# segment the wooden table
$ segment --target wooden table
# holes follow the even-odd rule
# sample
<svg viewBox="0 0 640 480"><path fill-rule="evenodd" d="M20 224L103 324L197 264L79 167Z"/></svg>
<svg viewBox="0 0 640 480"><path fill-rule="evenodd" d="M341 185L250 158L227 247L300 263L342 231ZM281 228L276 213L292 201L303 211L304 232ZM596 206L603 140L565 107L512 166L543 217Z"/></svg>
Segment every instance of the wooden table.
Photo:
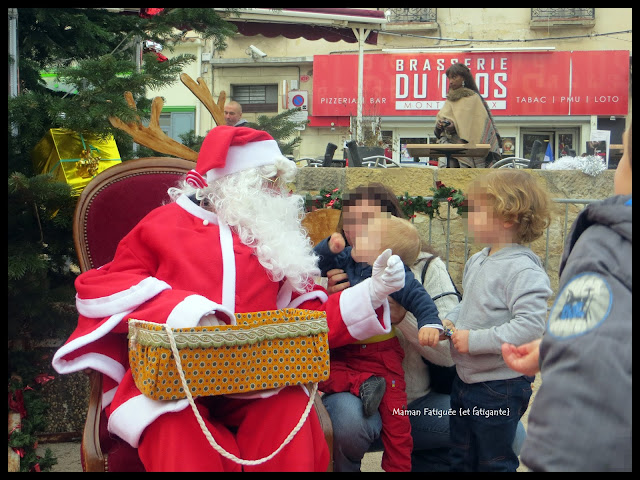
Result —
<svg viewBox="0 0 640 480"><path fill-rule="evenodd" d="M447 160L447 167L451 169L451 159L453 156L458 157L479 157L483 158L488 155L490 148L490 144L407 144L406 148L409 154L413 157L437 157L446 156Z"/></svg>

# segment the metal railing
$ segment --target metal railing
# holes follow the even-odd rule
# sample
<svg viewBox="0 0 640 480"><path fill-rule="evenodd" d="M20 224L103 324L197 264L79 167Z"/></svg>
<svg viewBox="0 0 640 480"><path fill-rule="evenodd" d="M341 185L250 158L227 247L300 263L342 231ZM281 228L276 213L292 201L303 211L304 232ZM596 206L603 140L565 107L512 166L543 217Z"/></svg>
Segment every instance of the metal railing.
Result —
<svg viewBox="0 0 640 480"><path fill-rule="evenodd" d="M417 22L421 23L428 22L437 22L437 8L390 8L385 10L390 12L389 22L407 23L406 22L412 23Z"/></svg>
<svg viewBox="0 0 640 480"><path fill-rule="evenodd" d="M554 203L565 204L563 238L566 238L568 232L571 226L569 222L569 206L573 204L587 205L599 199L563 199L553 198ZM446 251L445 255L447 270L449 267L450 239L451 232L450 230L451 222L451 206L447 202L446 235ZM545 239L545 257L543 263L546 271L548 266L549 256L549 245L550 225L546 230ZM464 245L465 247L464 265L467 261L469 256L469 236L465 235ZM433 218L429 218L429 244L432 244L432 226ZM433 197L424 197L426 201L433 200Z"/></svg>
<svg viewBox="0 0 640 480"><path fill-rule="evenodd" d="M593 20L595 17L595 8L531 8L531 20L543 20L547 19L552 20L568 19L575 20Z"/></svg>
<svg viewBox="0 0 640 480"><path fill-rule="evenodd" d="M583 205L583 207L593 202L599 201L599 199L574 199L568 198L564 199L554 198L553 203L564 204L564 215L563 238L566 238L571 225L569 219L569 207L572 205ZM444 201L440 203L447 203L446 216L445 254L445 261L447 269L449 269L450 257L451 233L451 206L448 202ZM545 238L545 253L543 263L545 271L548 267L549 260L550 226L546 229ZM466 264L469 257L470 248L469 247L469 236L465 233L464 244L464 259L463 264ZM430 245L433 244L433 218L429 218L428 225L428 240ZM423 197L425 201L433 200L433 197ZM321 199L320 195L312 198L315 199Z"/></svg>

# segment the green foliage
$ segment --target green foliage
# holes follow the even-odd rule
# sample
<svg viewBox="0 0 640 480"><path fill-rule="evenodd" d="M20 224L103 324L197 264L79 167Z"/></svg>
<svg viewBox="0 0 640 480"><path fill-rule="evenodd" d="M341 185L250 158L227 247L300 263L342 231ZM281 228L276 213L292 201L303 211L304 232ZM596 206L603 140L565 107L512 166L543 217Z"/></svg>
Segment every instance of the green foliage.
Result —
<svg viewBox="0 0 640 480"><path fill-rule="evenodd" d="M252 128L268 132L277 142L281 151L285 155L292 154L295 147L301 142L301 138L297 134L297 128L307 123L305 122L297 122L290 119L302 109L298 107L293 109L286 110L278 114L271 117L264 115L258 116L255 123L249 121L246 125Z"/></svg>
<svg viewBox="0 0 640 480"><path fill-rule="evenodd" d="M466 199L462 191L446 186L441 181L437 181L435 188L430 188L433 192L433 198L428 200L420 196L414 197L410 197L406 191L403 196L397 197L405 215L409 218L415 217L417 213L422 213L427 215L431 218L440 214L439 208L442 202L447 202L450 206L455 208L460 216L464 213L466 206Z"/></svg>
<svg viewBox="0 0 640 480"><path fill-rule="evenodd" d="M342 209L342 193L340 189L336 188L331 190L323 188L319 194L319 198L315 200L314 205L317 208L325 208Z"/></svg>
<svg viewBox="0 0 640 480"><path fill-rule="evenodd" d="M8 446L23 454L20 460L20 471L24 472L35 471L49 471L53 465L57 464L57 460L50 449L46 449L45 456L41 457L36 454L37 442L37 435L46 431L46 416L49 406L40 396L41 382L38 377L42 375L41 359L32 351L15 351L10 353L9 362L9 373L20 371L20 376L10 375L8 382L9 403L9 411L21 412L20 428L9 433Z"/></svg>
<svg viewBox="0 0 640 480"><path fill-rule="evenodd" d="M30 177L18 172L12 172L8 180L8 286L8 330L10 339L24 335L44 337L66 330L67 335L75 319L73 282L76 275L70 270L71 259L75 257L71 233L72 217L76 200L70 196L70 187L65 182L53 182L48 174Z"/></svg>
<svg viewBox="0 0 640 480"><path fill-rule="evenodd" d="M196 135L194 130L190 131L180 135L179 136L182 143L183 144L192 150L199 152L206 135L202 136Z"/></svg>

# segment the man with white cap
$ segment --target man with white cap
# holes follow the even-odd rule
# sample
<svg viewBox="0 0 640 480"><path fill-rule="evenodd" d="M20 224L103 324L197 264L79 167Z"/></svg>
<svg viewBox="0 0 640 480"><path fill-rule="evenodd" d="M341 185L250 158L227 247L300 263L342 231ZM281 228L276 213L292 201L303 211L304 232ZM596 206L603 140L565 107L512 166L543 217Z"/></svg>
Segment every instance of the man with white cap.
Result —
<svg viewBox="0 0 640 480"><path fill-rule="evenodd" d="M60 373L70 373L90 368L104 373L103 407L108 418L108 430L136 448L147 471L326 470L330 454L314 410L291 441L275 457L257 465L240 465L213 450L186 399L159 402L143 395L134 383L127 357L127 319L135 318L179 328L236 323L233 314L295 308L326 311L331 349L391 331L387 295L404 286L404 269L400 259L388 250L377 259L371 279L331 297L312 280L319 272L310 241L301 226L304 199L298 195L289 195L284 186L294 178L296 165L281 154L274 139L266 132L243 127L218 126L210 131L201 148L195 170L191 170L179 187L168 190L173 201L150 212L119 244L114 259L102 267L85 272L76 279L78 327L54 356L53 367ZM274 452L295 426L309 400L308 392L298 385L269 391L255 392L243 397L223 396L195 398L195 403L215 441L227 451L243 459L259 459Z"/></svg>

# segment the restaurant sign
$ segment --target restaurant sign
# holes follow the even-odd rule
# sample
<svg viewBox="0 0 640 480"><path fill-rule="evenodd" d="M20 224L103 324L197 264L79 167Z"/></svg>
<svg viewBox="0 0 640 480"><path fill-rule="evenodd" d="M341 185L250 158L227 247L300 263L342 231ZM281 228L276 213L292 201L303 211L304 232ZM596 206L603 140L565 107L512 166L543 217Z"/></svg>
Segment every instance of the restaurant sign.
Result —
<svg viewBox="0 0 640 480"><path fill-rule="evenodd" d="M448 87L445 70L454 63L462 62L470 68L480 92L495 115L626 115L628 111L629 69L629 51L552 51L546 52L463 53L413 54L365 54L363 58L363 116L434 116L444 104ZM357 112L357 89L358 55L314 55L313 116L355 116Z"/></svg>

